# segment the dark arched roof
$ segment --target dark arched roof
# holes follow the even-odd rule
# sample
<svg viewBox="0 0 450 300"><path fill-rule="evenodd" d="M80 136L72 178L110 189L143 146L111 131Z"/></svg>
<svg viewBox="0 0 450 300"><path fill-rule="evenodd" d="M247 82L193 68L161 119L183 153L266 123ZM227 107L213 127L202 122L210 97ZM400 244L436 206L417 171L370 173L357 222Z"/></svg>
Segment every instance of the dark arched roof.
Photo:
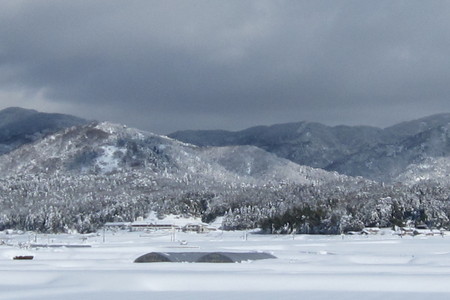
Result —
<svg viewBox="0 0 450 300"><path fill-rule="evenodd" d="M270 254L261 252L152 252L141 256L134 261L137 263L166 262L191 262L214 263L230 263L266 259L271 259L276 257Z"/></svg>
<svg viewBox="0 0 450 300"><path fill-rule="evenodd" d="M170 258L167 257L164 253L152 252L141 256L134 261L135 263L154 262L171 262Z"/></svg>

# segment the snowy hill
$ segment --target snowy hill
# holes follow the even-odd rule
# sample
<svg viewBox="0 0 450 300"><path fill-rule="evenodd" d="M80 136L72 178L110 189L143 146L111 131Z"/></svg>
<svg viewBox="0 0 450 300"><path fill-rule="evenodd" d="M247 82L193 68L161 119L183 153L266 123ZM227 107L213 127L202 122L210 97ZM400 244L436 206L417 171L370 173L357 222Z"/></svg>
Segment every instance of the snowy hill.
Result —
<svg viewBox="0 0 450 300"><path fill-rule="evenodd" d="M176 141L172 139L120 125L104 122L69 128L47 137L35 143L24 146L9 154L0 157L0 175L9 176L16 174L36 174L43 173L47 175L64 172L70 172L74 174L109 174L135 170L155 176L173 178L201 177L210 181L256 184L257 185L266 184L268 180L291 182L306 184L317 184L339 178L339 175L308 167L303 167L254 147L229 147L205 149Z"/></svg>
<svg viewBox="0 0 450 300"><path fill-rule="evenodd" d="M212 161L217 163L222 166L227 170L240 176L245 177L249 176L262 182L294 182L298 184L319 184L325 182L333 181L345 177L333 172L329 172L322 170L296 164L286 159L280 158L259 148L252 146L230 146L228 147L212 147L206 148L202 151L205 157Z"/></svg>
<svg viewBox="0 0 450 300"><path fill-rule="evenodd" d="M0 174L6 175L39 173L52 174L56 172L67 172L87 174L96 174L117 172L125 168L148 166L155 168L164 163L164 157L160 155L157 147L169 141L155 135L144 133L134 129L129 129L122 126L106 123L93 123L82 126L69 128L49 136L30 145L26 145L11 153L0 157Z"/></svg>
<svg viewBox="0 0 450 300"><path fill-rule="evenodd" d="M442 157L438 158L428 158L424 161L420 163L416 164L412 164L407 167L405 171L397 176L394 180L396 182L401 182L404 184L412 185L420 183L427 183L430 185L437 185L450 186L450 157Z"/></svg>

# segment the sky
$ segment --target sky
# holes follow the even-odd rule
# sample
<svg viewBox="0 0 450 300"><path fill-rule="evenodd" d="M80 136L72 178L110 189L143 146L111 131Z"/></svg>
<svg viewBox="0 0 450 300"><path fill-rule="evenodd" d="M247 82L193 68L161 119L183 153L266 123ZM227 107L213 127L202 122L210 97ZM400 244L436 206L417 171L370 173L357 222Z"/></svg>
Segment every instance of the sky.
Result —
<svg viewBox="0 0 450 300"><path fill-rule="evenodd" d="M217 129L238 130L253 126L302 121L312 121L332 125L369 125L383 127L437 113L450 112L450 1L388 0L367 1L321 0L302 1L264 0L126 0L0 0L0 109L16 106L47 112L66 113L89 119L106 120L162 134L188 129Z"/></svg>

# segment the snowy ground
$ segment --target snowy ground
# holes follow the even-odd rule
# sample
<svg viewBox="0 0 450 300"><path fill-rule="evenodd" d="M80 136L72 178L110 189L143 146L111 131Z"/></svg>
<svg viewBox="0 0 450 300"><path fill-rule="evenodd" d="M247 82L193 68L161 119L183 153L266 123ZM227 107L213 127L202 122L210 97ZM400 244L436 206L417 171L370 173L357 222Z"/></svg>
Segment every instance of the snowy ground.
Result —
<svg viewBox="0 0 450 300"><path fill-rule="evenodd" d="M388 234L373 236L309 236L305 235L287 236L249 234L246 241L244 232L216 232L205 234L177 233L175 243L170 233L124 232L107 232L103 240L103 235L35 235L26 233L22 235L0 233L0 239L10 245L0 245L0 299L96 299L166 299L370 299L443 299L450 299L450 237L433 236L399 237ZM251 262L231 264L183 263L158 263L136 264L132 261L139 256L152 251L170 252L179 251L265 251L273 254L279 258ZM20 248L18 243L35 242L46 244L90 244L91 248L48 248L30 249ZM33 255L35 259L28 261L11 260L16 255Z"/></svg>

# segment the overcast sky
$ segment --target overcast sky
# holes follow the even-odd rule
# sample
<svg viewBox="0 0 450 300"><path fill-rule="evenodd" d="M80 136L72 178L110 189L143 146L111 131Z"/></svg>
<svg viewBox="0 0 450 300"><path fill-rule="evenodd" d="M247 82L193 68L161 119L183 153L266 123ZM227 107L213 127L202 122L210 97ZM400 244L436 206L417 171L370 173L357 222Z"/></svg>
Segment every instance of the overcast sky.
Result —
<svg viewBox="0 0 450 300"><path fill-rule="evenodd" d="M236 130L254 126L307 120L333 125L341 124L386 126L402 121L442 112L450 112L450 1L338 1L267 1L261 0L211 1L88 0L84 1L36 0L0 0L0 109L16 106L44 111L68 113L90 119L107 120L164 134L183 129L223 129Z"/></svg>

